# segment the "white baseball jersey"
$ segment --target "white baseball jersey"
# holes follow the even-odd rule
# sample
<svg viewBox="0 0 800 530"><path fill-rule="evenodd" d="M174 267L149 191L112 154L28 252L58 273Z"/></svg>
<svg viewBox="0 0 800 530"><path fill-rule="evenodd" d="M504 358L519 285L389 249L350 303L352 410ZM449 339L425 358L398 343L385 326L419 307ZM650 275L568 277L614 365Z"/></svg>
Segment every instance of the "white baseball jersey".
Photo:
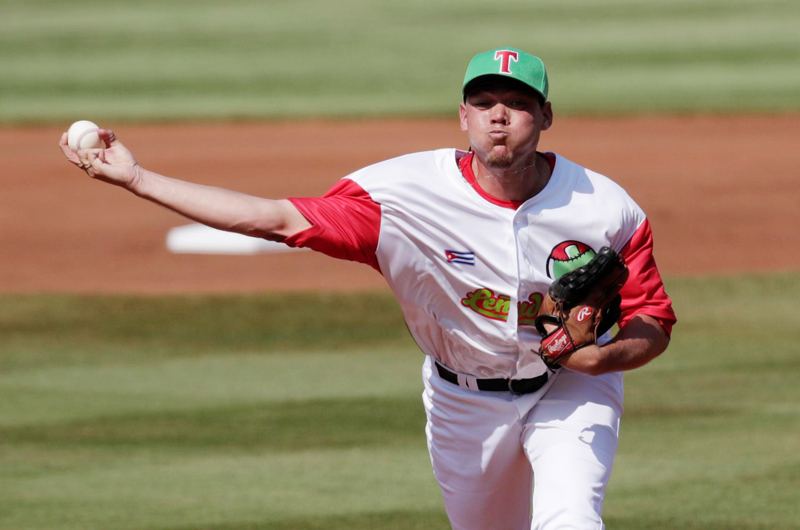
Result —
<svg viewBox="0 0 800 530"><path fill-rule="evenodd" d="M449 148L403 156L366 167L344 178L323 197L289 199L314 226L286 239L287 245L308 247L335 257L367 263L381 272L398 299L410 332L422 351L454 371L480 378L533 378L548 370L536 354L540 339L533 322L544 295L556 276L586 263L602 246L609 246L624 256L632 273L622 292L622 325L638 312L657 318L668 331L675 319L652 255L652 235L644 213L619 185L558 155L547 153L553 173L545 189L522 204L490 197L477 183L470 166L473 154Z"/></svg>

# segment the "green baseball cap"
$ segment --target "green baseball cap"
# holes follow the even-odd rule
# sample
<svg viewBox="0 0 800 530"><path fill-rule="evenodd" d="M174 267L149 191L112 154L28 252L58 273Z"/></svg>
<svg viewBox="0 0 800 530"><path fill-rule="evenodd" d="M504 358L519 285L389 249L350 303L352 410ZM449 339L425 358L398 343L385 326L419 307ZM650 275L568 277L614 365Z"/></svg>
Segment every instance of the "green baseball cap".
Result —
<svg viewBox="0 0 800 530"><path fill-rule="evenodd" d="M539 58L518 49L507 47L476 54L469 63L462 87L462 95L466 95L467 86L473 81L484 76L503 76L512 78L523 83L531 88L543 97L543 101L547 101L549 88L548 78L543 61Z"/></svg>

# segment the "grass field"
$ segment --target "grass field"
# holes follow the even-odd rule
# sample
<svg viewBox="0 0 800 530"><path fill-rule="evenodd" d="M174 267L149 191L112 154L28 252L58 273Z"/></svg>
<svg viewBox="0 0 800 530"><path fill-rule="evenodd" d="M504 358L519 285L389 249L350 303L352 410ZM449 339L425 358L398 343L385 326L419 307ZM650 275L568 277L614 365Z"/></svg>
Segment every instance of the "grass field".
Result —
<svg viewBox="0 0 800 530"><path fill-rule="evenodd" d="M301 0L286 2L251 0L132 0L124 2L0 0L0 123L71 121L77 117L101 120L229 119L234 118L405 115L452 115L458 103L458 90L468 59L476 52L510 44L542 55L551 71L551 96L559 113L798 111L800 87L800 4L794 0L567 0L509 0L498 4L475 0L343 1Z"/></svg>
<svg viewBox="0 0 800 530"><path fill-rule="evenodd" d="M278 295L203 297L154 297L0 296L0 529L80 529L423 529L448 527L425 449L419 375L421 356L407 334L394 301L381 294L303 295L290 300ZM645 368L626 374L626 408L621 445L606 504L607 525L615 529L800 529L800 357L794 303L800 296L800 274L786 274L710 279L674 279L667 284L680 318L669 352Z"/></svg>
<svg viewBox="0 0 800 530"><path fill-rule="evenodd" d="M0 530L60 529L189 530L431 529L448 527L425 447L419 352L408 335L395 302L383 294L142 297L0 294ZM307 0L129 0L125 2L0 0L0 125L72 121L79 119L139 121L454 115L466 61L476 52L506 44L536 52L549 64L552 100L559 114L797 112L800 108L800 3L795 0L508 0L499 4L476 0L339 1ZM647 367L626 374L626 404L621 443L604 511L607 527L616 530L800 530L800 333L794 307L800 296L800 273L719 278L674 278L667 282L680 319L670 351Z"/></svg>

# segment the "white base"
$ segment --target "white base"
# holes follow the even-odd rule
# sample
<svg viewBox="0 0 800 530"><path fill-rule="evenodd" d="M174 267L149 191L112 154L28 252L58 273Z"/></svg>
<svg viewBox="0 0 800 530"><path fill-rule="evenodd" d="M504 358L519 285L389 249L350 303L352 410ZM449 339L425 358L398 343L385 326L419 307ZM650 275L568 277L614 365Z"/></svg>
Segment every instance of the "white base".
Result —
<svg viewBox="0 0 800 530"><path fill-rule="evenodd" d="M281 243L219 230L200 224L191 224L170 229L167 235L166 242L167 249L174 253L208 254L248 255L267 253L277 253L294 251L307 249L296 249Z"/></svg>

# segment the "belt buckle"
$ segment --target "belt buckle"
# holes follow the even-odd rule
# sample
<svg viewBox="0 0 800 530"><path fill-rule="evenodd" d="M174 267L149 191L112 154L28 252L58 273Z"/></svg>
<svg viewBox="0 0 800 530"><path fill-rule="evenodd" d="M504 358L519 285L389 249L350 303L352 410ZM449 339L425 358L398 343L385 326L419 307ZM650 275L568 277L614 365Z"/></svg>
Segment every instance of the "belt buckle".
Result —
<svg viewBox="0 0 800 530"><path fill-rule="evenodd" d="M514 395L523 395L527 392L521 391L519 391L515 390L514 385L515 382L522 381L520 380L508 379L508 387L510 392Z"/></svg>

